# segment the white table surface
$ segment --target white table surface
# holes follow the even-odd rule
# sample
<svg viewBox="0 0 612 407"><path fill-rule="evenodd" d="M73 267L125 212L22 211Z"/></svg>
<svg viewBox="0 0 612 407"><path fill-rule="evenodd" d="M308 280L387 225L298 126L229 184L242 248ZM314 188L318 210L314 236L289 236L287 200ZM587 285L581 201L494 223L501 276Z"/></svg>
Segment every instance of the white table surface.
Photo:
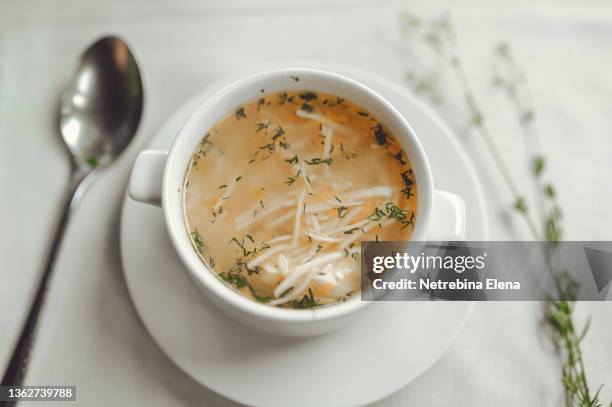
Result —
<svg viewBox="0 0 612 407"><path fill-rule="evenodd" d="M82 49L100 34L117 33L125 37L139 54L146 78L146 110L138 137L127 153L92 186L71 222L57 264L27 378L27 384L77 384L78 405L233 405L185 376L158 349L144 329L129 299L122 273L118 245L119 210L131 163L159 126L186 99L227 72L253 64L290 59L314 59L352 65L381 74L404 86L403 73L420 62L407 59L399 32L398 12L406 4L414 12L430 13L451 9L466 57L466 68L489 112L488 119L494 134L516 175L527 182L525 152L506 101L489 87L491 48L497 40L508 39L529 76L538 115L539 128L564 209L567 239L608 240L612 237L610 174L612 167L612 7L604 1L584 1L576 8L573 1L417 1L409 2L268 0L257 2L244 0L165 2L107 0L94 2L0 0L0 295L0 369L8 361L47 250L68 175L68 165L54 123L58 95ZM560 362L539 328L541 316L539 303L480 303L450 350L425 374L398 393L378 403L382 406L560 405L563 395L560 383ZM593 386L604 383L603 400L612 398L612 303L580 303L578 315L594 319L584 344L586 363ZM490 207L491 239L526 239L528 234L519 218L504 216L510 197L475 136L459 134L481 174Z"/></svg>

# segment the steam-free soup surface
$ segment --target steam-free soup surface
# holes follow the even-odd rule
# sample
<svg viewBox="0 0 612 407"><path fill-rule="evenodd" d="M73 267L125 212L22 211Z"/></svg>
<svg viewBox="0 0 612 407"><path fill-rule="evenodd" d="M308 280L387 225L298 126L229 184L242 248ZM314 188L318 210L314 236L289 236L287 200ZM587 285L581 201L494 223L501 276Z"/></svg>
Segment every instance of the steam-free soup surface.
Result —
<svg viewBox="0 0 612 407"><path fill-rule="evenodd" d="M185 217L195 250L223 281L245 296L270 305L294 308L309 308L344 301L360 290L360 241L365 240L405 240L410 238L416 215L416 187L408 157L390 132L366 111L351 102L332 95L307 91L264 94L260 97L243 104L220 120L203 137L189 165L183 189Z"/></svg>

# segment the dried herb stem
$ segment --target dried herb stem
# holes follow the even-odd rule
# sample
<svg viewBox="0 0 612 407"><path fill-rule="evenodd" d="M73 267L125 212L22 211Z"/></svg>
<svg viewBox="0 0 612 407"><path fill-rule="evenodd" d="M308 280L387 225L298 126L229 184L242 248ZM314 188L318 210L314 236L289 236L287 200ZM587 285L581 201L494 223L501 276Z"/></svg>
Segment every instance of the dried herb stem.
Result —
<svg viewBox="0 0 612 407"><path fill-rule="evenodd" d="M531 150L532 168L532 176L542 220L542 233L532 218L525 201L488 129L484 124L484 118L462 64L456 45L456 38L447 15L428 24L417 16L407 14L404 18L408 31L417 31L421 33L425 43L447 61L463 93L471 124L476 128L515 199L514 209L524 217L533 236L538 241L542 235L549 241L556 242L561 241L561 212L553 185L544 181L545 159L540 149L538 137L534 122L535 118L530 97L527 107L518 96L519 86L525 94L529 95L526 77L513 60L508 44L501 44L496 49L496 56L506 75L494 77L494 84L503 89L515 111L518 121ZM589 329L590 319L580 332L576 329L574 308L578 284L567 271L551 266L550 270L553 275L559 301L547 301L544 308L545 321L552 332L555 343L564 356L564 366L562 372L562 383L564 387L566 406L598 407L602 405L598 399L602 386L593 394L589 388L581 345L582 341ZM442 98L440 92L431 94L433 100L441 104ZM422 90L432 91L435 87L427 85ZM419 84L428 83L416 81L411 73L413 83ZM437 83L429 77L429 83Z"/></svg>

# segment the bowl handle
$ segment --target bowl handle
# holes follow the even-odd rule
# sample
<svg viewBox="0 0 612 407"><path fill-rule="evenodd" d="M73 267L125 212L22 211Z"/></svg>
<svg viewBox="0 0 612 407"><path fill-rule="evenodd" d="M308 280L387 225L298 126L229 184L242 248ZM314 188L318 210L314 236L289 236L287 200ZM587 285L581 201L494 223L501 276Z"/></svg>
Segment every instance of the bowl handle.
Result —
<svg viewBox="0 0 612 407"><path fill-rule="evenodd" d="M433 194L433 205L428 240L433 241L459 241L465 239L466 210L464 200L456 194L444 191L435 190Z"/></svg>
<svg viewBox="0 0 612 407"><path fill-rule="evenodd" d="M128 191L129 196L136 201L160 207L161 205L162 179L167 158L167 151L157 150L145 150L138 155L132 169Z"/></svg>

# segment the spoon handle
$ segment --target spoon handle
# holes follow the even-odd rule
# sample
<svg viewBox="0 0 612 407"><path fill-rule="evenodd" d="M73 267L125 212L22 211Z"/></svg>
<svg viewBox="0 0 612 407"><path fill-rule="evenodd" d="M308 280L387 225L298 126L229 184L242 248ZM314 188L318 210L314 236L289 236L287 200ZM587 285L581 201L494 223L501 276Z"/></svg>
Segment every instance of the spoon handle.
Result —
<svg viewBox="0 0 612 407"><path fill-rule="evenodd" d="M55 261L68 223L72 213L80 201L86 188L91 182L95 173L90 169L75 167L71 172L69 188L67 193L59 222L56 227L55 233L42 276L41 277L33 301L30 306L29 312L8 366L2 379L1 386L19 386L23 384L27 367L40 313L44 302L48 284L53 270Z"/></svg>

